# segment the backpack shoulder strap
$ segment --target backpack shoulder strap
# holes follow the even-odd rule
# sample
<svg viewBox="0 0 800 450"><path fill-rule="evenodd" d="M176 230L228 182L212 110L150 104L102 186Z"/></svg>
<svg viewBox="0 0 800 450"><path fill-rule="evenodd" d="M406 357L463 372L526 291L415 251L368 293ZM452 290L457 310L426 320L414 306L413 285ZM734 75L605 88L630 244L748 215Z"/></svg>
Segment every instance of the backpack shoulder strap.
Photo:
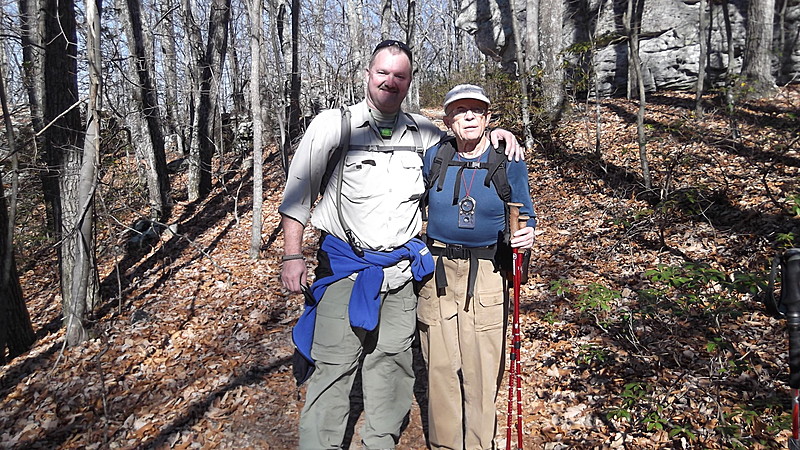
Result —
<svg viewBox="0 0 800 450"><path fill-rule="evenodd" d="M438 191L442 190L447 168L454 156L456 151L455 137L446 137L437 144L431 151L436 151L430 167L426 189L429 189L435 185Z"/></svg>
<svg viewBox="0 0 800 450"><path fill-rule="evenodd" d="M479 168L488 169L483 183L488 187L493 181L499 197L505 202L509 202L511 198L511 189L506 172L507 160L505 153L505 143L501 141L500 147L491 149L488 157L488 161L479 163L467 163L454 161L456 147L455 138L450 137L443 140L432 150L437 152L432 162L426 186L427 190L436 186L437 191L442 190L448 166L460 166L456 182L456 190L454 194L454 205L459 195L459 181L461 172L469 165L473 168Z"/></svg>
<svg viewBox="0 0 800 450"><path fill-rule="evenodd" d="M485 186L489 186L492 180L499 196L505 203L511 201L511 189L506 172L507 162L507 158L505 154L505 142L502 140L498 148L493 148L488 157L488 170L484 182Z"/></svg>
<svg viewBox="0 0 800 450"><path fill-rule="evenodd" d="M326 169L323 175L320 187L320 194L323 194L328 184L332 174L337 164L343 161L347 152L346 150L349 146L351 128L350 125L350 116L351 114L349 109L344 105L340 107L341 115L341 125L340 140L338 145L331 154L327 163Z"/></svg>
<svg viewBox="0 0 800 450"><path fill-rule="evenodd" d="M423 146L420 132L417 123L413 117L410 113L404 112L409 121L411 121L414 127L411 127L412 135L417 153L421 159L424 154L424 150Z"/></svg>

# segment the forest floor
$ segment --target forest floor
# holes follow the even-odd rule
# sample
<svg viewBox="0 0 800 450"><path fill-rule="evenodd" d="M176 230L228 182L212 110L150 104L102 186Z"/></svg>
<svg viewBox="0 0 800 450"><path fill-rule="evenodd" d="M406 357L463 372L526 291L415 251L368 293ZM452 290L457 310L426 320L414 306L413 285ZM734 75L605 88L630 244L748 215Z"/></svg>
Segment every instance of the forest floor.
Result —
<svg viewBox="0 0 800 450"><path fill-rule="evenodd" d="M786 322L767 315L759 300L772 258L800 237L799 134L800 88L783 88L775 99L740 104L732 121L709 97L704 118L696 119L691 93L660 93L649 97L645 120L653 190L644 190L636 134L636 102L607 98L599 104L576 104L559 128L526 155L539 223L528 283L522 289L521 348L524 448L549 449L584 448L785 448L791 427ZM282 243L277 210L284 182L279 157L273 153L265 166L263 258L249 260L252 180L244 162L232 156L219 166L221 173L213 193L201 203L190 203L180 193L171 220L179 228L143 245L128 245L126 226L136 218L114 205L135 189L113 171L125 170L124 158L109 167L99 217L104 218L98 237L102 300L90 325L91 338L80 346L64 348L54 249L35 237L41 226L42 205L22 205L17 232L18 266L37 340L33 348L0 369L0 448L235 448L284 449L296 447L298 416L304 391L297 389L292 375L290 329L302 311L302 297L283 292L279 279ZM414 405L398 449L425 449L425 388L419 364ZM346 444L359 449L358 422L364 419L356 394ZM498 398L498 443L505 448L506 385ZM311 266L315 263L316 232L307 227L305 252ZM183 174L172 179L175 192L185 192ZM595 147L597 111L601 125L599 153Z"/></svg>

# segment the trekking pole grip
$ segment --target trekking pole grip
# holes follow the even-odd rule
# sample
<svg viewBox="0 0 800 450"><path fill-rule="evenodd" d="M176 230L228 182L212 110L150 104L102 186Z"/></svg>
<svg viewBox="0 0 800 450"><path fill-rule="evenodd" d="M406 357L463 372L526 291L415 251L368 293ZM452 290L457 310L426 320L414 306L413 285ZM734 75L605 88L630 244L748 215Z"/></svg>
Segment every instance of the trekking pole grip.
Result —
<svg viewBox="0 0 800 450"><path fill-rule="evenodd" d="M513 236L514 233L519 230L519 221L520 209L523 205L520 203L514 203L511 202L507 203L509 210L509 224L510 234Z"/></svg>
<svg viewBox="0 0 800 450"><path fill-rule="evenodd" d="M509 227L510 233L512 237L519 230L527 225L527 221L529 220L529 216L520 214L520 209L524 205L520 203L509 202L507 203L509 210Z"/></svg>

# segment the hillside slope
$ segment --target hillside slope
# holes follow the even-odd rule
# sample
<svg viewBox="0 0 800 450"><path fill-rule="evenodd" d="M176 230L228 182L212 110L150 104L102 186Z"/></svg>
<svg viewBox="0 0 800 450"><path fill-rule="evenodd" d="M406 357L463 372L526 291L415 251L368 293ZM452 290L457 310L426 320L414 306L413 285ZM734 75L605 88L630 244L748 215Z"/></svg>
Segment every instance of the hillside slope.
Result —
<svg viewBox="0 0 800 450"><path fill-rule="evenodd" d="M521 308L525 448L785 448L789 428L785 321L767 317L754 292L766 275L771 257L800 234L796 203L785 199L798 195L800 93L796 87L783 90L777 99L743 106L732 123L718 110L695 122L691 95L672 93L650 97L646 119L650 165L657 188L647 192L641 186L635 123L636 104L620 98L601 102L600 153L595 152L594 105L575 105L572 116L527 155L532 191L540 226ZM92 339L77 348L63 348L53 251L26 245L19 264L25 293L38 339L33 349L0 369L0 447L14 448L295 448L302 393L292 379L290 329L302 310L302 298L282 292L279 281L281 246L277 209L284 179L277 156L272 155L266 167L263 259L248 260L251 179L236 160L211 197L197 205L178 201L174 215L179 234L166 233L152 246L121 248L117 256L100 261L104 300L92 324ZM414 408L398 449L425 448L424 423L419 405L424 405L425 387L418 376ZM504 448L506 386L498 399L498 440ZM355 394L350 441L358 443L359 398ZM306 229L306 255L313 266L317 234Z"/></svg>

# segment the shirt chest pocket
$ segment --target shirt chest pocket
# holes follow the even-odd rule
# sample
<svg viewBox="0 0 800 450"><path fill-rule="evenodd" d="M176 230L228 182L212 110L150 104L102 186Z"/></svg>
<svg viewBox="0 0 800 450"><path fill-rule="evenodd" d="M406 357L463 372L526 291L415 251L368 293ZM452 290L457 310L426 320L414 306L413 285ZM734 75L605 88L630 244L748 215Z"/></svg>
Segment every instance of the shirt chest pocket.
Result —
<svg viewBox="0 0 800 450"><path fill-rule="evenodd" d="M419 199L424 190L424 182L422 172L422 160L416 152L410 151L396 152L393 156L396 162L393 166L393 175L392 173L393 186L399 198L406 200L415 201Z"/></svg>
<svg viewBox="0 0 800 450"><path fill-rule="evenodd" d="M359 202L369 198L373 198L382 185L381 178L385 178L385 164L381 160L384 155L376 154L373 152L351 152L346 155L344 163L342 189L342 194L352 202Z"/></svg>
<svg viewBox="0 0 800 450"><path fill-rule="evenodd" d="M422 174L422 160L415 152L407 151L400 151L392 153L370 152L359 152L349 152L345 160L342 194L353 202L359 202L384 196L398 197L404 200L418 200L424 189Z"/></svg>

